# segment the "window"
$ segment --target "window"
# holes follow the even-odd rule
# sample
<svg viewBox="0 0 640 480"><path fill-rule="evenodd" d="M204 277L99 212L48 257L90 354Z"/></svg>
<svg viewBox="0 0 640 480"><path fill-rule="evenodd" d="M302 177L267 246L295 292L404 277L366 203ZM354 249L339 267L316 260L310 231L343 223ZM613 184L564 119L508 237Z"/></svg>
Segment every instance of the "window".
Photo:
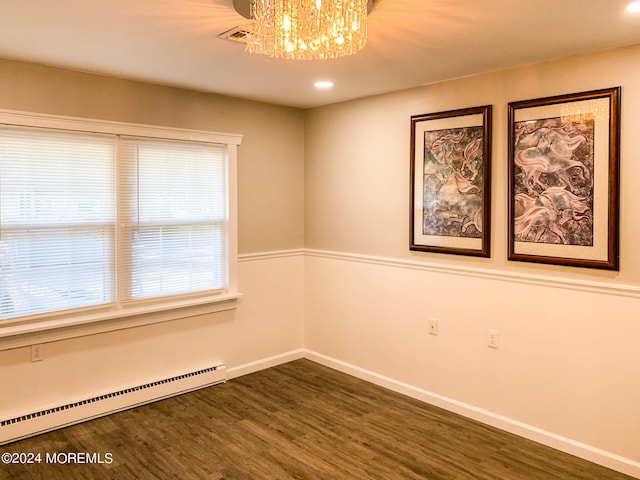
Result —
<svg viewBox="0 0 640 480"><path fill-rule="evenodd" d="M234 264L237 253L235 242L235 157L239 136L125 124L0 111L0 164L0 326L26 318L48 318L63 313L67 316L97 311L126 314L128 309L150 304L197 298L233 294L235 290Z"/></svg>
<svg viewBox="0 0 640 480"><path fill-rule="evenodd" d="M0 319L106 303L112 301L112 269L114 249L115 218L114 197L114 141L110 137L50 131L2 128L0 135Z"/></svg>
<svg viewBox="0 0 640 480"><path fill-rule="evenodd" d="M130 272L122 281L121 295L123 299L138 299L224 288L224 282L225 220L225 190L224 148L217 146L140 139L123 139L120 143L122 170L122 202L123 218L122 244L124 249L122 270Z"/></svg>

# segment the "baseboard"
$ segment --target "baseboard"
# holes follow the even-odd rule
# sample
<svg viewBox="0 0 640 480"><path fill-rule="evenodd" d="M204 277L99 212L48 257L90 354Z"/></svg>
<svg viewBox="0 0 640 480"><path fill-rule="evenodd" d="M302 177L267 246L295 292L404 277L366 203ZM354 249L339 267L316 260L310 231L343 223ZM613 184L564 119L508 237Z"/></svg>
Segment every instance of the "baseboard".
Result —
<svg viewBox="0 0 640 480"><path fill-rule="evenodd" d="M227 369L227 379L231 379L252 373L303 358L305 355L305 349L298 349L292 351L259 360Z"/></svg>
<svg viewBox="0 0 640 480"><path fill-rule="evenodd" d="M640 479L640 463L630 459L612 453L538 428L497 414L405 383L313 351L304 349L304 358L402 394L505 431L553 448L597 464Z"/></svg>
<svg viewBox="0 0 640 480"><path fill-rule="evenodd" d="M222 377L208 380L208 384L235 378L299 359L305 358L328 367L438 407L514 434L617 471L640 479L640 462L629 459L491 412L414 386L310 350L302 348L227 369L223 367L218 372L226 372ZM45 425L40 424L37 428L32 427L27 431L8 431L12 425L7 425L5 435L0 435L0 445L22 438L112 413L138 405L154 401L205 386L202 382L194 381L193 385L184 385L179 389L171 389L171 391L155 392L147 397L136 401L85 412L72 418L57 418L55 424Z"/></svg>
<svg viewBox="0 0 640 480"><path fill-rule="evenodd" d="M145 404L150 403L201 388L224 382L229 379L252 373L285 363L303 358L305 350L299 349L227 369L225 364L154 381L141 385L118 389L108 393L86 398L17 415L7 419L0 418L0 446L26 438L75 424L80 423Z"/></svg>
<svg viewBox="0 0 640 480"><path fill-rule="evenodd" d="M5 419L0 419L0 445L5 444L61 428L90 420L206 387L225 382L227 377L225 364L195 370L145 383L113 390L105 393L28 412Z"/></svg>

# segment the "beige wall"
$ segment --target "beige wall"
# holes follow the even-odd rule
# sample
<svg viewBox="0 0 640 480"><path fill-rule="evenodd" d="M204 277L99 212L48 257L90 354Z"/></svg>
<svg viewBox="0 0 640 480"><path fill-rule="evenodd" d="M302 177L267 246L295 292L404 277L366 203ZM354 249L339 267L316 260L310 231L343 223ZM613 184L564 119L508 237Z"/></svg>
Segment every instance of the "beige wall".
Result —
<svg viewBox="0 0 640 480"><path fill-rule="evenodd" d="M640 237L635 206L640 203L640 137L634 133L640 121L640 46L472 77L305 111L226 97L87 74L0 59L0 108L218 131L245 135L239 150L239 232L240 244L239 287L243 294L236 311L181 320L165 324L46 344L44 362L31 364L27 347L0 353L0 384L10 385L17 396L0 398L0 418L19 409L31 410L180 371L208 362L223 361L240 373L261 362L305 347L314 353L368 371L440 398L558 435L579 446L621 456L623 461L640 462L640 383L640 351L636 345L640 334L640 259L636 252ZM506 104L511 101L607 87L622 85L621 271L611 272L508 262L506 258ZM488 259L413 253L408 251L409 141L410 115L493 103L494 109L492 258ZM500 349L486 348L486 329L500 330ZM308 254L248 255L254 253L304 248ZM427 335L428 317L440 320L439 336Z"/></svg>
<svg viewBox="0 0 640 480"><path fill-rule="evenodd" d="M131 81L0 59L0 109L7 109L192 129L204 130L245 135L238 152L239 227L239 253L243 253L302 248L304 240L303 183L304 126L303 111L295 109L217 95Z"/></svg>
<svg viewBox="0 0 640 480"><path fill-rule="evenodd" d="M640 226L634 206L638 203L636 178L640 178L640 163L634 161L640 151L640 137L635 134L640 118L640 90L637 80L640 76L639 46L461 79L309 110L306 115L305 174L305 247L429 261L456 265L506 269L512 271L640 284L640 256L634 254L640 238ZM619 273L556 267L551 268L506 261L507 240L507 102L597 89L622 85L621 200L621 268ZM465 258L457 256L415 253L409 251L409 146L410 116L481 105L493 104L492 237L492 256L490 260Z"/></svg>
<svg viewBox="0 0 640 480"><path fill-rule="evenodd" d="M640 349L637 341L640 337L640 225L637 208L640 203L640 82L640 45L626 48L491 73L309 110L306 114L305 169L305 245L308 250L305 266L305 347L311 351L447 399L451 405L462 401L470 410L479 409L577 442L640 462ZM621 203L621 271L613 272L507 261L507 102L604 88L622 86ZM492 258L409 252L409 161L410 116L486 104L494 105L492 195ZM499 329L500 347L497 351L487 347L487 329ZM439 319L439 336L428 336L427 318Z"/></svg>
<svg viewBox="0 0 640 480"><path fill-rule="evenodd" d="M169 322L48 343L44 344L44 361L31 363L29 347L0 351L0 385L12 395L0 395L0 419L82 399L224 362L231 374L249 371L264 360L297 351L303 347L303 256L294 254L277 257L246 256L255 252L303 248L303 177L304 113L300 110L238 99L0 59L0 109L6 109L241 134L245 136L238 150L239 242L238 288L242 294L236 310L212 314L192 316Z"/></svg>

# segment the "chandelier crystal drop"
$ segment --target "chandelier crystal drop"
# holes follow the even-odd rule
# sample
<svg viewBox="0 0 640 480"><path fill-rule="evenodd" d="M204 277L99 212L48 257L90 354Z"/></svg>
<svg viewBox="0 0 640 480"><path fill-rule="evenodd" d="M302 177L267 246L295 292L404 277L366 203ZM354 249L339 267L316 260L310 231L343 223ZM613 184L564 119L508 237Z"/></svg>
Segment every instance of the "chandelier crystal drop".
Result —
<svg viewBox="0 0 640 480"><path fill-rule="evenodd" d="M300 60L329 59L356 53L364 47L367 39L367 0L251 0L251 17L255 23L248 36L247 51L278 58Z"/></svg>

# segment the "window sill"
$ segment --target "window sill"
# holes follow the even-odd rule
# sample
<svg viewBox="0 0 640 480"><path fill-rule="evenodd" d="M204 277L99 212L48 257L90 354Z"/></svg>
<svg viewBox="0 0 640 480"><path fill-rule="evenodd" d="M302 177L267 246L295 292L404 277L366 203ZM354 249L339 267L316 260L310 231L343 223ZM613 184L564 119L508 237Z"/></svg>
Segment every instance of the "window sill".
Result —
<svg viewBox="0 0 640 480"><path fill-rule="evenodd" d="M35 344L57 341L164 322L185 318L236 309L237 301L241 294L237 293L227 293L184 300L165 302L131 308L111 310L107 312L78 314L35 322L0 326L0 351L23 347Z"/></svg>

